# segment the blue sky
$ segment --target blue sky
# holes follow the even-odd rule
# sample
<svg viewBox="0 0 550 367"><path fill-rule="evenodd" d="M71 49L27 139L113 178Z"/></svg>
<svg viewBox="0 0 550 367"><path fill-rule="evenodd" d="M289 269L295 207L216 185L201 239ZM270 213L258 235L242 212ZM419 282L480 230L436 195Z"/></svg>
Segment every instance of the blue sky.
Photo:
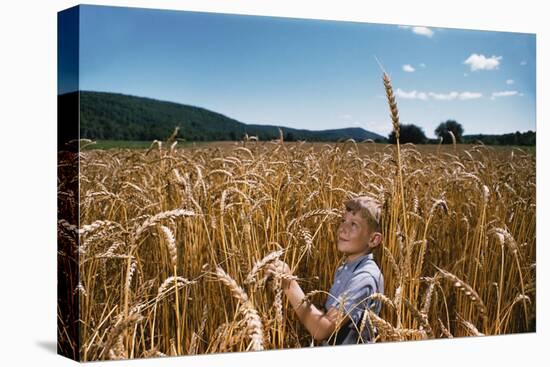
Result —
<svg viewBox="0 0 550 367"><path fill-rule="evenodd" d="M392 129L377 57L391 77L396 95L402 123L413 123L422 127L428 137L434 137L434 129L442 121L453 118L463 125L466 134L507 132L535 130L535 95L536 91L535 34L530 34L347 22L114 7L80 6L80 89L115 92L148 97L204 107L245 123L268 124L316 130L359 126L386 136Z"/></svg>

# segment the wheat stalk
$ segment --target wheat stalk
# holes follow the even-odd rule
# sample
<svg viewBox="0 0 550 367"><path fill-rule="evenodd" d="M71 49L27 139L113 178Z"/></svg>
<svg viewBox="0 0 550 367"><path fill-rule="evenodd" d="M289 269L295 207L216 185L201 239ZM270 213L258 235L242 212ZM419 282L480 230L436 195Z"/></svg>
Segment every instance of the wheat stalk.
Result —
<svg viewBox="0 0 550 367"><path fill-rule="evenodd" d="M283 250L276 250L263 257L263 258L255 263L252 269L245 279L245 284L250 284L256 282L256 277L259 272L268 264L280 258L284 252Z"/></svg>
<svg viewBox="0 0 550 367"><path fill-rule="evenodd" d="M221 268L217 266L216 271L216 275L219 280L228 287L231 292L232 296L241 302L241 310L244 314L244 318L247 324L247 328L251 342L250 346L253 351L263 350L263 328L261 320L257 312L250 301L245 291L238 285L236 281L232 278Z"/></svg>
<svg viewBox="0 0 550 367"><path fill-rule="evenodd" d="M137 240L146 229L155 225L159 222L166 219L173 219L178 217L187 216L194 216L197 214L193 211L184 209L175 209L159 213L145 220L141 225L136 228L134 236Z"/></svg>
<svg viewBox="0 0 550 367"><path fill-rule="evenodd" d="M173 233L169 228L165 226L161 226L161 229L165 237L166 241L166 243L170 256L171 263L173 268L176 268L177 264L177 249L176 244L175 237Z"/></svg>

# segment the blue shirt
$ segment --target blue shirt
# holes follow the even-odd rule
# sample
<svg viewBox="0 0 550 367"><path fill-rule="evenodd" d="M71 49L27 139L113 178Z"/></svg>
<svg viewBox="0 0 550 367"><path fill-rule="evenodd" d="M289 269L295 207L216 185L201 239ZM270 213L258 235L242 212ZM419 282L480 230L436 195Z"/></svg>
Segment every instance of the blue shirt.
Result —
<svg viewBox="0 0 550 367"><path fill-rule="evenodd" d="M345 262L335 271L334 282L329 292L330 293L325 303L325 310L327 311L332 307L339 309L342 307L345 314L348 315L350 320L345 324L328 340L323 342L322 345L347 344L354 344L371 341L369 333L368 326L365 326L359 339L359 330L364 310L368 307L378 315L382 306L380 301L365 299L373 293L383 293L384 282L382 273L374 260L372 253L360 256L360 257L350 262Z"/></svg>

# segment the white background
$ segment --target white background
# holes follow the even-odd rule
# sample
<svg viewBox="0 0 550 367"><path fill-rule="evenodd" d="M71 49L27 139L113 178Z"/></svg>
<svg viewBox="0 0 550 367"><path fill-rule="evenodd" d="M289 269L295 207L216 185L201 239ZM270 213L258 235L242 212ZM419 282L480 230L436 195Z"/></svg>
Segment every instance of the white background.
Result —
<svg viewBox="0 0 550 367"><path fill-rule="evenodd" d="M0 108L0 216L1 271L0 316L0 365L67 365L75 363L56 355L56 82L56 12L79 3L71 1L36 1L3 2L0 23L0 82L2 94ZM405 1L297 1L225 1L203 0L199 1L89 1L85 3L112 5L340 20L523 32L537 34L537 266L537 333L521 335L386 344L227 354L115 362L97 362L93 365L201 366L214 365L226 366L293 365L300 363L327 365L349 364L354 365L407 364L428 366L451 365L547 365L548 345L548 230L541 224L548 223L547 202L548 175L541 163L548 157L547 134L548 103L549 27L545 25L544 1Z"/></svg>

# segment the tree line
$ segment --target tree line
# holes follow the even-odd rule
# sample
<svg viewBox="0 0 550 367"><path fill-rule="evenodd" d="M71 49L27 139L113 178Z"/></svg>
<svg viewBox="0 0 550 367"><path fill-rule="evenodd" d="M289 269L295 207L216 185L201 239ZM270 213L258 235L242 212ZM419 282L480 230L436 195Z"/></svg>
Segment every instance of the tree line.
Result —
<svg viewBox="0 0 550 367"><path fill-rule="evenodd" d="M536 145L536 132L530 130L526 132L519 132L503 134L486 134L464 135L464 130L461 124L454 120L448 120L439 124L434 131L438 139L431 139L427 138L422 128L413 124L400 124L400 134L399 143L427 144L432 144L437 143L448 144L457 143L472 144L480 142L487 145ZM388 137L388 141L391 145L396 143L396 135L393 130Z"/></svg>

